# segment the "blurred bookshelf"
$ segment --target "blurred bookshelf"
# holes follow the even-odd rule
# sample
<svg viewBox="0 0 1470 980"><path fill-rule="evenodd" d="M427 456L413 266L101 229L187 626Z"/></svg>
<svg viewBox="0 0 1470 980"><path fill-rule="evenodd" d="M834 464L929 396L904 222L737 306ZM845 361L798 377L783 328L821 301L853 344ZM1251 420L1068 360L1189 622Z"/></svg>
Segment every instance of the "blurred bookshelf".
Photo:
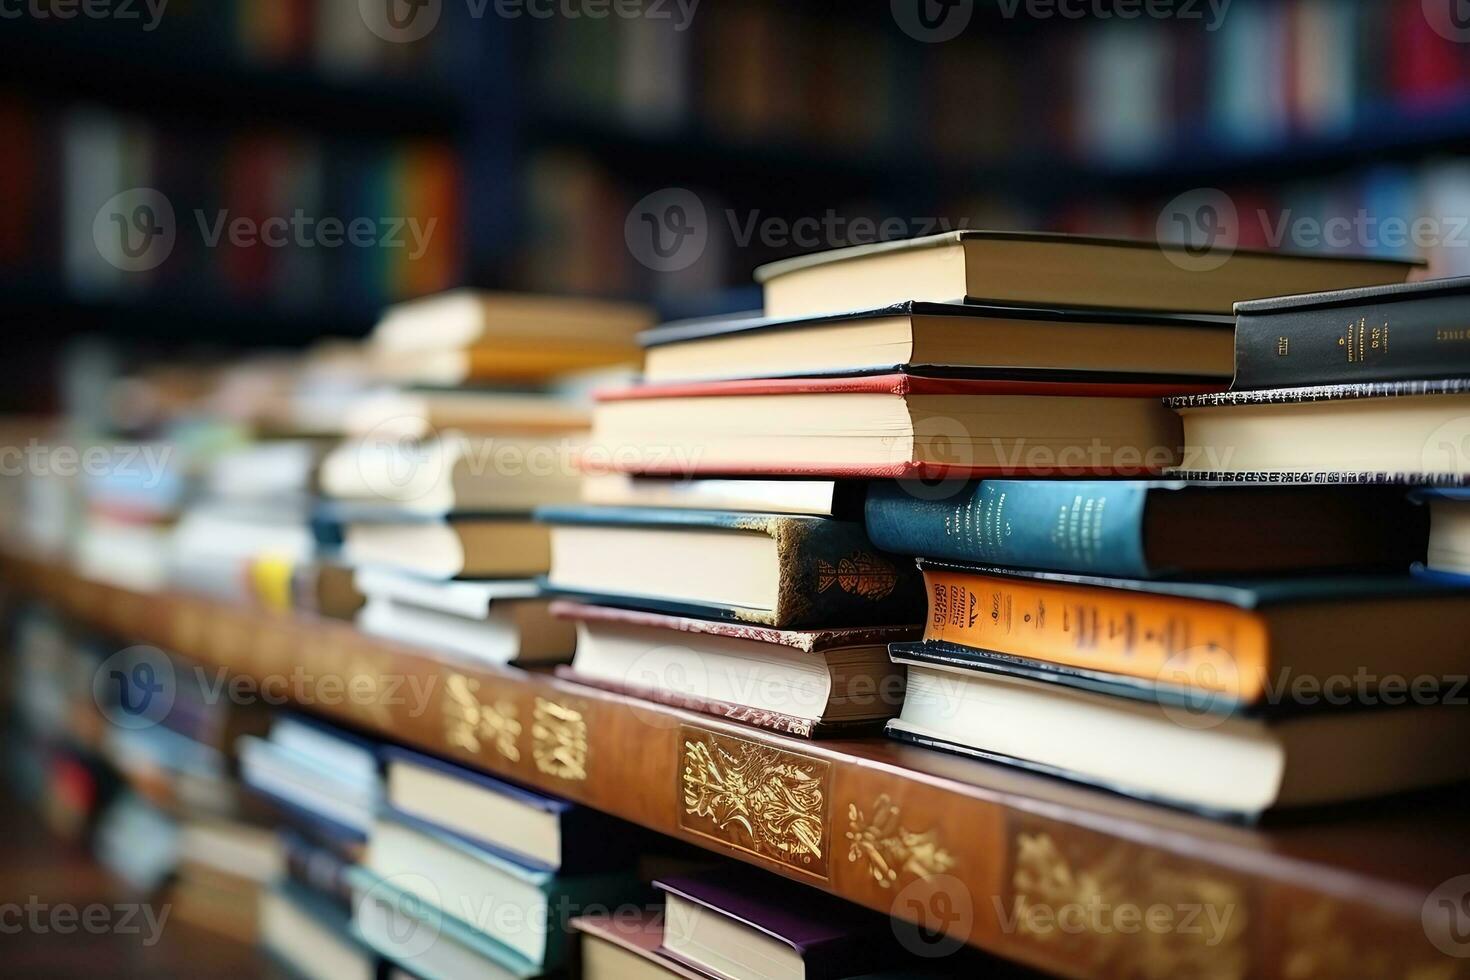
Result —
<svg viewBox="0 0 1470 980"><path fill-rule="evenodd" d="M239 0L234 4L172 3L153 31L131 22L33 20L10 23L0 41L0 198L14 220L0 234L0 288L12 326L46 316L59 332L146 328L149 336L246 344L302 343L325 334L361 335L383 304L461 284L652 298L680 312L748 277L755 264L809 249L790 241L739 241L733 229L756 218L896 218L913 235L927 222L1153 236L1162 205L1192 188L1219 188L1247 215L1416 217L1470 215L1470 48L1435 34L1416 0L1236 0L1220 24L1200 21L1004 17L999 2L980 2L969 30L952 42L925 45L904 34L883 5L861 11L817 0L707 5L683 26L676 8L665 18L473 17L470 5L444 3L440 25L422 41L396 45L371 33L353 2ZM204 248L193 214L289 215L297 207L312 215L437 218L430 248L411 260L405 248ZM175 251L154 271L119 274L90 242L97 203L133 186L157 187L175 205L180 231ZM689 187L705 205L713 234L701 260L676 275L643 269L622 241L631 204L666 187ZM1470 249L1427 249L1435 274L1470 273ZM1241 244L1303 246L1267 240L1263 221L1242 217ZM1425 254L1412 243L1352 242L1355 252Z"/></svg>

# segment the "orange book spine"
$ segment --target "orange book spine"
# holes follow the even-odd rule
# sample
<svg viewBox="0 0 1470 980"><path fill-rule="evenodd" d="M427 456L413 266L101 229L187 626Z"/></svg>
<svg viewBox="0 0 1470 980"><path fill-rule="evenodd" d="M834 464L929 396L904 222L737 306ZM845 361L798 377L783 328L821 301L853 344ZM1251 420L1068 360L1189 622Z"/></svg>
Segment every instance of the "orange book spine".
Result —
<svg viewBox="0 0 1470 980"><path fill-rule="evenodd" d="M1254 612L1218 603L1087 586L1007 578L929 568L924 571L929 604L925 639L1074 668L1107 672L1223 695L1249 703L1263 694L1270 651L1265 620Z"/></svg>

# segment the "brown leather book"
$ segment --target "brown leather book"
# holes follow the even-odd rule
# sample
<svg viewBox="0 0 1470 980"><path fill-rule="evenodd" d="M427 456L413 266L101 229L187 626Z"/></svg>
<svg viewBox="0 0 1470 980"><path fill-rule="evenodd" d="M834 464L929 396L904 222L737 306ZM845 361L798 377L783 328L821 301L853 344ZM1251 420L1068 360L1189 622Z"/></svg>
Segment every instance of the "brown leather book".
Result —
<svg viewBox="0 0 1470 980"><path fill-rule="evenodd" d="M75 617L131 642L152 642L255 681L297 673L306 680L295 695L307 709L586 805L835 894L917 926L905 935L933 951L965 943L1066 976L1377 977L1470 976L1464 932L1465 871L1470 868L1470 794L1463 788L1255 828L1216 822L1004 767L877 739L806 742L516 669L444 665L422 651L368 639L343 622L269 616L202 598L134 593L83 581L64 569L6 560L0 567L12 588L50 598Z"/></svg>

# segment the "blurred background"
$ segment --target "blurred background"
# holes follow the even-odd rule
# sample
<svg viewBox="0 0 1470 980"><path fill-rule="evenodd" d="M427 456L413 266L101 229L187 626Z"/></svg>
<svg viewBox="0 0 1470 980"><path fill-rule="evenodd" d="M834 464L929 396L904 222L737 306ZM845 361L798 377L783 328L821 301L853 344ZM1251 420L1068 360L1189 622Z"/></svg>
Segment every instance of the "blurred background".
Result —
<svg viewBox="0 0 1470 980"><path fill-rule="evenodd" d="M793 0L134 0L82 5L56 0L15 0L0 19L0 303L9 354L0 408L52 408L57 353L77 336L111 338L126 352L284 346L366 333L385 304L461 284L653 299L668 317L758 306L750 270L780 255L958 227L1030 228L1143 236L1216 233L1224 206L1239 244L1426 256L1435 275L1470 272L1470 234L1449 220L1470 210L1470 31L1430 0L1179 0L1161 17L1140 16L1137 2L970 0L914 5ZM699 245L671 259L632 240L641 233L693 231ZM1434 235L1413 235L1412 222L1429 214L1445 220ZM1169 203L1183 200L1192 228L1175 228Z"/></svg>

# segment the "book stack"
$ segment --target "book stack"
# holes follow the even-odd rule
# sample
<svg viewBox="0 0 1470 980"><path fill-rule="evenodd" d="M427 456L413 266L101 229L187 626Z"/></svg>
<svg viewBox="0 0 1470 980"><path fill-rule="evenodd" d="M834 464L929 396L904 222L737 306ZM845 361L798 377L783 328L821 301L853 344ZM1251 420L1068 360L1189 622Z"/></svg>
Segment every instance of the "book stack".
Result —
<svg viewBox="0 0 1470 980"><path fill-rule="evenodd" d="M578 623L578 646L570 675L590 683L803 735L880 721L898 709L902 680L882 650L923 620L922 586L900 538L874 546L860 505L869 480L936 477L942 486L921 488L930 497L972 474L1010 470L1113 475L1156 471L1179 462L1180 424L1160 396L1222 386L1230 371L1232 297L1263 295L1295 286L1404 278L1405 266L1241 254L1207 274L1188 274L1169 250L1132 243L1044 236L963 232L796 259L762 269L765 315L673 324L648 332L644 383L603 394L594 413L583 505L538 511L553 526L550 588L573 601L555 610Z"/></svg>
<svg viewBox="0 0 1470 980"><path fill-rule="evenodd" d="M1449 782L1470 774L1454 745L1465 737L1466 717L1447 696L1464 668L1470 597L1463 591L1463 491L1435 486L1464 484L1470 465L1457 440L1467 365L1453 341L1466 283L1446 281L1364 287L1240 303L1234 384L1227 393L1178 394L1166 402L1182 416L1183 452L1170 481L1051 481L987 479L930 497L897 484L873 487L866 504L867 528L880 547L919 557L929 601L923 641L893 646L894 659L908 668L909 694L889 733L906 741L998 761L1212 814L1252 819L1271 809L1324 805ZM1435 517L1431 539L1421 501Z"/></svg>
<svg viewBox="0 0 1470 980"><path fill-rule="evenodd" d="M340 526L341 558L357 570L356 587L368 600L356 617L362 630L485 662L525 664L563 659L571 646L570 630L551 621L535 580L548 566L547 531L530 518L534 505L575 498L578 484L568 462L587 423L587 411L568 393L570 373L613 368L634 356L630 337L648 319L642 308L626 304L461 292L390 308L368 342L368 357L393 385L364 398L349 415L350 438L327 457L321 469L321 487L330 504L325 520Z"/></svg>

